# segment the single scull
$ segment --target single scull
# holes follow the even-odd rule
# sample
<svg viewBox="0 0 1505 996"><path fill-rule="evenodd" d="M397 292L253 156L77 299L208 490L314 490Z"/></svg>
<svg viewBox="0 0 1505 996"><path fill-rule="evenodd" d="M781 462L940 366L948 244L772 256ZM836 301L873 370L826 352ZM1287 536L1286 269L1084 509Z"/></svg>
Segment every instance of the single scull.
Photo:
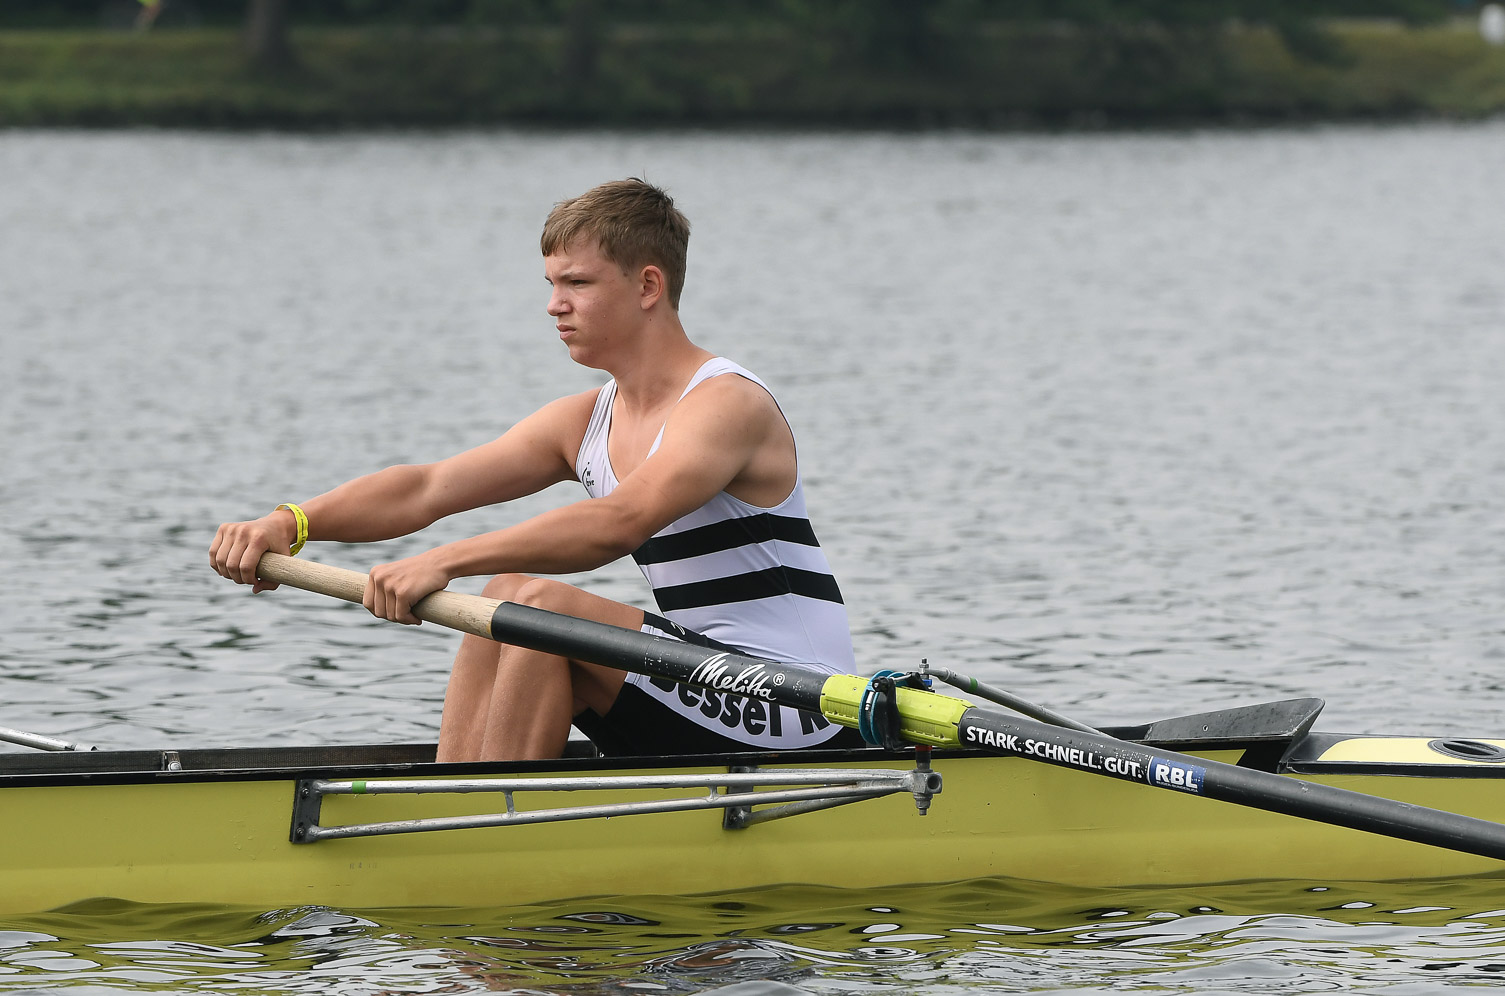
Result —
<svg viewBox="0 0 1505 996"><path fill-rule="evenodd" d="M1298 698L1099 732L1030 718L916 687L916 675L828 676L809 668L728 655L474 596L438 592L418 604L419 617L472 633L810 709L886 743L867 750L737 754L683 758L601 758L580 742L560 761L436 765L433 745L81 751L47 737L0 736L43 751L0 754L0 807L12 832L0 855L0 912L33 912L102 896L153 903L210 902L273 908L313 904L352 908L503 905L600 894L697 893L795 883L867 888L1001 876L1082 886L1170 886L1280 878L1318 884L1492 874L1505 868L1505 740L1313 734L1321 701ZM261 575L270 580L359 601L364 575L268 554Z"/></svg>

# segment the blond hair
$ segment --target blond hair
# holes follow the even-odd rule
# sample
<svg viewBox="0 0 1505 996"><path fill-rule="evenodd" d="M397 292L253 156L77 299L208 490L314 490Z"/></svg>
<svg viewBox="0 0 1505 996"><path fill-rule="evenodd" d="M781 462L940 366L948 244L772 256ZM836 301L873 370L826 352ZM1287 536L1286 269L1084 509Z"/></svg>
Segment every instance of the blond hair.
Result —
<svg viewBox="0 0 1505 996"><path fill-rule="evenodd" d="M690 224L665 191L638 178L603 183L581 195L558 203L548 216L540 239L543 256L559 254L581 239L593 239L604 256L628 273L648 265L658 266L664 273L671 307L677 310L685 279Z"/></svg>

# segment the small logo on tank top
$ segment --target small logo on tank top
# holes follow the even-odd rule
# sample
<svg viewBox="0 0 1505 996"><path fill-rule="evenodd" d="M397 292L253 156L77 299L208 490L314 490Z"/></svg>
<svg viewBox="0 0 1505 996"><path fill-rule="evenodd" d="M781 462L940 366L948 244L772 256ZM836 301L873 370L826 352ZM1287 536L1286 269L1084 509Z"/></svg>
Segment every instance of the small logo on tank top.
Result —
<svg viewBox="0 0 1505 996"><path fill-rule="evenodd" d="M594 493L595 487L595 482L592 475L589 463L588 462L583 471L582 478L582 482L589 492Z"/></svg>

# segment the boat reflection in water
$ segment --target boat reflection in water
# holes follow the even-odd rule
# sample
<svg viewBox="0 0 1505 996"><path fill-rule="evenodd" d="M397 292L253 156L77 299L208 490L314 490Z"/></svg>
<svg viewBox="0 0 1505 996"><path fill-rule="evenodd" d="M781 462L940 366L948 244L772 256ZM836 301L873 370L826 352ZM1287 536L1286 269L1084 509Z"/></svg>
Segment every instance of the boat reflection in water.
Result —
<svg viewBox="0 0 1505 996"><path fill-rule="evenodd" d="M1166 890L1079 889L1000 879L870 891L788 887L691 897L644 896L489 908L347 911L309 906L264 912L228 906L85 903L55 914L0 918L0 991L92 991L255 992L349 994L387 991L573 993L629 992L693 993L757 978L809 993L877 986L882 991L943 985L1027 992L1155 986L1158 991L1187 993L1357 981L1376 988L1424 979L1438 988L1496 984L1505 970L1505 879L1487 876L1464 880L1358 885L1277 882Z"/></svg>

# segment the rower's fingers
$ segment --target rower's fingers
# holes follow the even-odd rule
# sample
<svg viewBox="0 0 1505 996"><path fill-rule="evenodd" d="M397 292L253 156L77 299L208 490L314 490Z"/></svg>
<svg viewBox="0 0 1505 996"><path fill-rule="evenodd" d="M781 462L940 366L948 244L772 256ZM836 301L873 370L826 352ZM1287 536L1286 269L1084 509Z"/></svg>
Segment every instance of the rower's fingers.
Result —
<svg viewBox="0 0 1505 996"><path fill-rule="evenodd" d="M234 580L234 566L237 561L235 533L228 524L222 524L218 529L210 549L210 557L211 565L218 575Z"/></svg>
<svg viewBox="0 0 1505 996"><path fill-rule="evenodd" d="M225 577L237 583L241 583L241 563L244 556L245 544L243 540L233 535L222 552L220 573Z"/></svg>
<svg viewBox="0 0 1505 996"><path fill-rule="evenodd" d="M413 604L428 591L413 591L414 584L408 574L399 563L378 565L369 572L364 601L368 609L375 615L386 620L411 625L418 625L421 621L411 612Z"/></svg>
<svg viewBox="0 0 1505 996"><path fill-rule="evenodd" d="M210 549L211 566L222 576L241 584L256 584L260 556L270 548L268 538L253 527L253 523L223 523L218 529Z"/></svg>
<svg viewBox="0 0 1505 996"><path fill-rule="evenodd" d="M415 601L404 596L395 605L397 612L393 617L394 621L407 625L418 625L422 622L411 612Z"/></svg>
<svg viewBox="0 0 1505 996"><path fill-rule="evenodd" d="M393 621L394 598L387 584L373 571L368 581L363 597L363 603L369 612L378 618Z"/></svg>
<svg viewBox="0 0 1505 996"><path fill-rule="evenodd" d="M247 540L237 561L239 569L237 579L238 583L253 585L257 582L257 569L262 554L267 551L266 543L259 543L252 540Z"/></svg>

